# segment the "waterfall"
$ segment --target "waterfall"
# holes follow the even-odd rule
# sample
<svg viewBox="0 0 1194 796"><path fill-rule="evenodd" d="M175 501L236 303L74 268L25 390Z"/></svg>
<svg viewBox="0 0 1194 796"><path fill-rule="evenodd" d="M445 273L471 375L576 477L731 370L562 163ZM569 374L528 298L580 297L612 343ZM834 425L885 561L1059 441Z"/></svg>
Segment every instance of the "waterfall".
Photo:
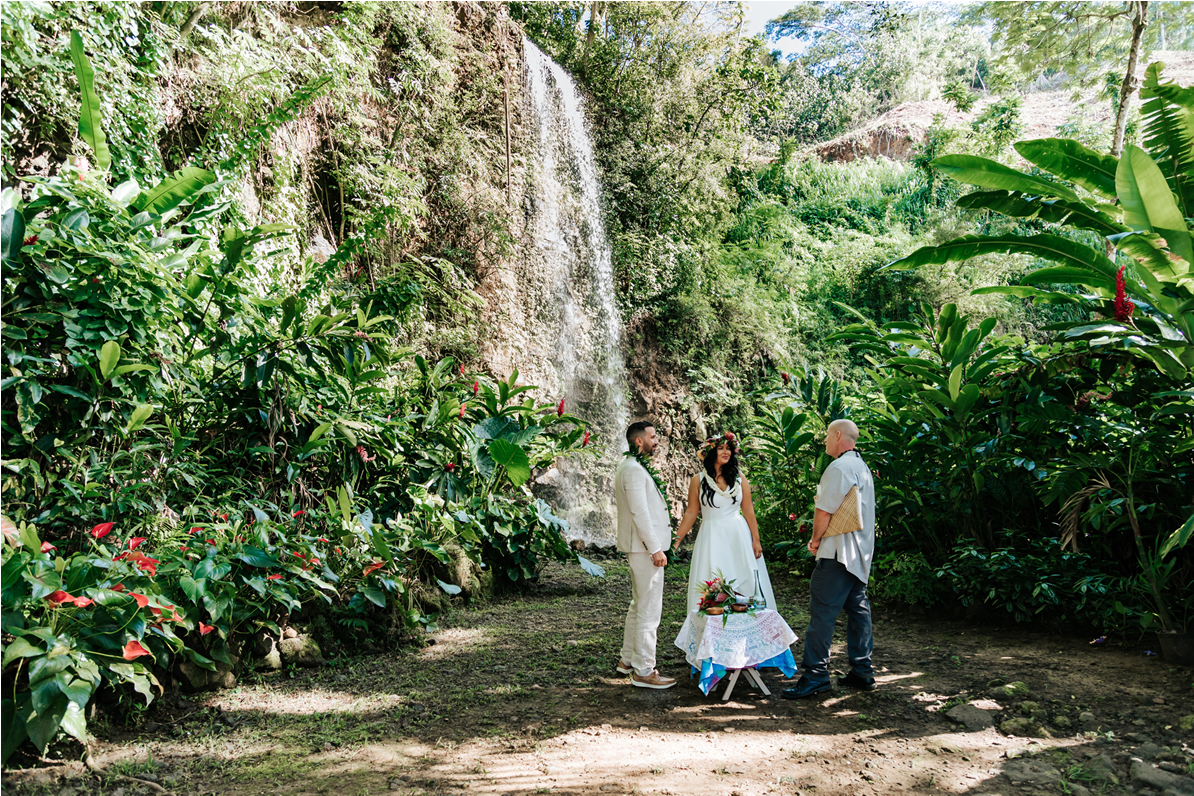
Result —
<svg viewBox="0 0 1194 796"><path fill-rule="evenodd" d="M556 338L544 341L560 393L570 412L588 420L593 426L593 441L605 448L602 457L563 461L539 483L539 489L569 523L571 537L611 545L617 533L611 478L625 448L624 433L627 422L625 370L620 347L622 322L615 303L612 253L601 216L600 190L593 149L583 112L583 101L572 78L530 41L524 39L526 95L528 99L529 137L525 240L526 256L536 260L533 272L540 275L534 312L538 327Z"/></svg>

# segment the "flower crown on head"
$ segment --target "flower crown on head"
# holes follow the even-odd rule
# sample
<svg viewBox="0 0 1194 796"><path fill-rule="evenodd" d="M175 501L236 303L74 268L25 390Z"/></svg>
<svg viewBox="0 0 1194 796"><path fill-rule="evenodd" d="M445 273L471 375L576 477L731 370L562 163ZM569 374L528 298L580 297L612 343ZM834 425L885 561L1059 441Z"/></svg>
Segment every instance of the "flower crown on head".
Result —
<svg viewBox="0 0 1194 796"><path fill-rule="evenodd" d="M729 446L732 451L736 452L739 447L738 437L732 432L724 432L724 434L707 438L700 450L700 454L703 459L710 452L715 450L724 444Z"/></svg>

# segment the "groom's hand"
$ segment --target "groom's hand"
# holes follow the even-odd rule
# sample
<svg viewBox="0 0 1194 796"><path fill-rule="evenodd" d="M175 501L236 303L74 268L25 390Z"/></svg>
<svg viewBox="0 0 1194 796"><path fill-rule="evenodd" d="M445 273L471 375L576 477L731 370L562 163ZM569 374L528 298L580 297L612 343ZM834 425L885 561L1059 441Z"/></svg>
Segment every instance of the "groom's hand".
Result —
<svg viewBox="0 0 1194 796"><path fill-rule="evenodd" d="M652 560L655 567L664 567L667 563L667 556L663 551L657 551L652 556Z"/></svg>

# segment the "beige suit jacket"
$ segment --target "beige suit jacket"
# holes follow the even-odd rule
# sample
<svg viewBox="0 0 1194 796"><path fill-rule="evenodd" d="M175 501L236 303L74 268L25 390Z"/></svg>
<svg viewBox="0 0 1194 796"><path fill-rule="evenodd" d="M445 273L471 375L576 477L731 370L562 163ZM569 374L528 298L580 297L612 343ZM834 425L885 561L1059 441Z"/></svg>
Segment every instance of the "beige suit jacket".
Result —
<svg viewBox="0 0 1194 796"><path fill-rule="evenodd" d="M617 548L620 552L653 553L662 551L671 542L670 523L666 503L650 474L634 457L626 456L615 472L614 485L618 519Z"/></svg>

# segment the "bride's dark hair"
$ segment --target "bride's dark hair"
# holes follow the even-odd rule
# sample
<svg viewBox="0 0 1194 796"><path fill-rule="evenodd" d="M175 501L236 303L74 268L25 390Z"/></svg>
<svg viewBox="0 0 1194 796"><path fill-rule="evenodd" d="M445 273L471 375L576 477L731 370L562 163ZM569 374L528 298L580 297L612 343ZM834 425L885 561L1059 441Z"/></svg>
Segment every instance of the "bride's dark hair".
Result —
<svg viewBox="0 0 1194 796"><path fill-rule="evenodd" d="M728 446L731 452L730 460L722 466L721 474L730 490L732 490L739 477L739 467L737 457L738 446L736 440L731 436L728 440L723 435L712 438L706 442L706 448L703 454L703 461L706 473L716 484L717 476L717 452L722 445ZM712 488L702 479L701 484L701 501L713 508L714 493ZM736 495L732 502L737 503Z"/></svg>

